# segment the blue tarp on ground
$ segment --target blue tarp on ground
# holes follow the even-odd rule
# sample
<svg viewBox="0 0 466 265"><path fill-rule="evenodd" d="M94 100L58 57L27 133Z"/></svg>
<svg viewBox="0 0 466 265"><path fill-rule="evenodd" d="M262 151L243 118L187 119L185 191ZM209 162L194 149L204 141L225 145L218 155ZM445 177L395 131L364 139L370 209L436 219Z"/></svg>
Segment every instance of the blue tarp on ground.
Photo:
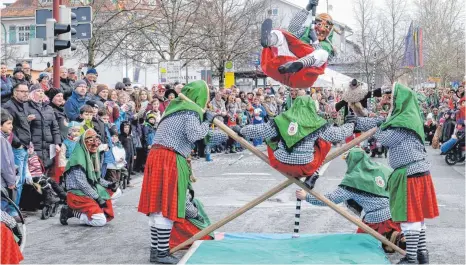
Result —
<svg viewBox="0 0 466 265"><path fill-rule="evenodd" d="M186 263L189 264L390 264L378 240L367 234L339 234L303 235L299 238L292 239L290 234L232 234L226 233L223 240L207 241L203 241Z"/></svg>

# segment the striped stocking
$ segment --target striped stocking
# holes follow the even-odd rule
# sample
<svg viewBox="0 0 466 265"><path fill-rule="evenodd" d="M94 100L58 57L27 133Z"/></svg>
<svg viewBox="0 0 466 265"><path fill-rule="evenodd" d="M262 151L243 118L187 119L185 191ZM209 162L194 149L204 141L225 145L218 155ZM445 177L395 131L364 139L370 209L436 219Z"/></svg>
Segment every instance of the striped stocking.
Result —
<svg viewBox="0 0 466 265"><path fill-rule="evenodd" d="M417 263L417 253L419 240L420 232L418 231L406 231L405 235L406 243L406 257L410 263Z"/></svg>
<svg viewBox="0 0 466 265"><path fill-rule="evenodd" d="M72 210L72 213L73 217L80 219L82 213L78 211L74 210Z"/></svg>
<svg viewBox="0 0 466 265"><path fill-rule="evenodd" d="M310 54L295 61L295 62L299 62L303 63L304 68L310 67L314 65L316 61L314 55Z"/></svg>
<svg viewBox="0 0 466 265"><path fill-rule="evenodd" d="M427 250L426 243L426 230L424 229L422 229L419 236L418 249L420 251L422 251Z"/></svg>
<svg viewBox="0 0 466 265"><path fill-rule="evenodd" d="M171 231L171 228L167 229L168 228L156 228L157 230L157 236L158 234L157 243L158 257L163 258L161 257L165 257L169 255L169 243Z"/></svg>
<svg viewBox="0 0 466 265"><path fill-rule="evenodd" d="M158 238L157 232L157 228L155 226L151 226L150 228L151 234L151 249L157 250Z"/></svg>

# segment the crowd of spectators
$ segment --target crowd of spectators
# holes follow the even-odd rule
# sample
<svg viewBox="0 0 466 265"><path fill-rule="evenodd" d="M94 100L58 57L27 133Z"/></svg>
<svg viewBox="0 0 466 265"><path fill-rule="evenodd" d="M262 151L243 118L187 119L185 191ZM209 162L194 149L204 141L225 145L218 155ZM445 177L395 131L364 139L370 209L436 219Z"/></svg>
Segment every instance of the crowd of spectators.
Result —
<svg viewBox="0 0 466 265"><path fill-rule="evenodd" d="M13 70L11 75L7 75L7 66L1 63L1 95L2 111L8 112L12 119L13 129L9 134L5 128L3 136L11 145L18 176L15 184L8 183L8 188L17 191L16 200L20 203L22 186L33 181L29 172L28 161L31 151L37 155L45 168L48 175L58 181L78 136L91 127L99 134L102 142L102 177L114 180L119 177L115 170L125 173L129 184L133 172L143 172L147 155L157 130L157 125L170 101L177 97L183 87L182 83L164 84L156 84L148 88L133 85L127 77L113 87L99 83L96 69L88 69L83 79L78 79L75 69L60 68L60 88L53 88L51 74L47 72L40 73L37 81L32 78L29 63L18 64ZM211 87L208 108L220 115L216 117L230 127L267 122L289 108L296 96L309 95L315 100L317 112L329 122L338 125L342 124L346 109L336 109L337 103L341 101L342 92L324 88L290 89L274 86L260 87L245 92L235 86L228 88ZM435 133L439 134L438 127L442 126L439 137L441 144L451 138L464 124L464 88L460 87L456 90L447 88L433 89L422 89L418 91L421 112L425 119L426 140L431 144ZM210 153L234 153L242 151L242 147L231 138L225 143L215 146L206 146L204 141L199 141L193 149L192 155L194 159L205 156L207 161L211 161ZM369 116L386 116L390 107L390 95L370 98ZM249 139L256 146L263 144L263 139ZM124 150L124 155L116 149L121 146ZM2 169L2 187L4 183L3 167ZM4 122L2 117L2 132Z"/></svg>

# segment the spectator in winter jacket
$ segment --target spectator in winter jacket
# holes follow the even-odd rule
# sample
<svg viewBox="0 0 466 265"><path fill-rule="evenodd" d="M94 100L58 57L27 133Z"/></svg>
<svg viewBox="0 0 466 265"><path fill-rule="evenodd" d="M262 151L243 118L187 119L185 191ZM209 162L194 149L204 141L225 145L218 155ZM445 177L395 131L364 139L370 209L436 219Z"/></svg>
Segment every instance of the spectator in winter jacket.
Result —
<svg viewBox="0 0 466 265"><path fill-rule="evenodd" d="M165 97L166 88L162 85L158 85L155 92L154 98L158 99L160 104L159 105L159 109L162 114L165 110L169 103L169 102Z"/></svg>
<svg viewBox="0 0 466 265"><path fill-rule="evenodd" d="M40 85L44 91L45 92L47 92L50 88L51 86L49 84L50 78L48 74L49 73L43 72L39 75L38 81Z"/></svg>
<svg viewBox="0 0 466 265"><path fill-rule="evenodd" d="M77 79L76 70L72 68L69 68L68 71L68 78L73 84ZM71 85L72 88L74 88L74 85Z"/></svg>
<svg viewBox="0 0 466 265"><path fill-rule="evenodd" d="M158 116L154 113L151 112L146 115L146 119L144 123L143 131L144 139L144 148L146 151L146 153L150 150L154 141L155 137L156 129L157 125L160 120L160 116Z"/></svg>
<svg viewBox="0 0 466 265"><path fill-rule="evenodd" d="M260 113L260 117L265 118L267 115L266 109L262 105L260 101L260 98L256 96L253 101L252 107L256 110L256 109L260 109L261 110Z"/></svg>
<svg viewBox="0 0 466 265"><path fill-rule="evenodd" d="M88 87L88 88L90 92L91 87L96 84L97 78L97 72L95 68L91 68L87 70L86 75L83 80L85 81Z"/></svg>
<svg viewBox="0 0 466 265"><path fill-rule="evenodd" d="M23 83L27 85L29 87L31 83L26 80L24 74L24 72L21 67L16 67L13 72L13 77L10 78L12 83L12 86L15 87L15 85L19 83Z"/></svg>
<svg viewBox="0 0 466 265"><path fill-rule="evenodd" d="M68 159L69 159L76 145L79 141L79 137L81 134L81 124L75 121L71 121L73 122L68 123L68 133L67 137L63 140L62 145L61 151L59 155L58 164L58 171L60 172L60 176L64 173Z"/></svg>
<svg viewBox="0 0 466 265"><path fill-rule="evenodd" d="M13 117L6 110L2 109L1 112L1 132L2 134L0 138L0 150L2 155L0 157L2 167L1 168L1 183L2 187L6 187L12 191L16 188L16 172L14 160L14 156L13 151L11 145L8 140L9 137L12 132L13 128Z"/></svg>
<svg viewBox="0 0 466 265"><path fill-rule="evenodd" d="M7 75L7 66L5 63L1 63L0 73L1 95L1 103L3 104L5 103L11 98L12 94L13 85L11 79Z"/></svg>
<svg viewBox="0 0 466 265"><path fill-rule="evenodd" d="M17 196L15 202L18 205L21 195L22 187L26 180L30 178L28 166L28 156L27 149L31 142L31 137L30 122L36 117L30 114L29 108L27 103L29 90L26 84L18 83L13 88L13 97L6 103L1 106L8 111L13 117L13 133L14 135L12 145L14 147L13 151L15 158L15 163L18 168L18 173L19 179L17 183Z"/></svg>
<svg viewBox="0 0 466 265"><path fill-rule="evenodd" d="M100 108L102 108L104 107L104 103L108 100L109 93L109 89L107 85L103 84L98 84L97 87L96 96L95 94L94 100Z"/></svg>
<svg viewBox="0 0 466 265"><path fill-rule="evenodd" d="M126 154L126 158L127 166L126 166L128 173L128 186L130 181L132 171L133 163L136 158L136 149L133 142L131 128L131 124L128 122L123 122L120 126L120 132L119 139L125 150Z"/></svg>
<svg viewBox="0 0 466 265"><path fill-rule="evenodd" d="M25 78L26 81L31 85L35 83L32 79L31 70L30 64L26 62L23 62L21 66L23 70Z"/></svg>
<svg viewBox="0 0 466 265"><path fill-rule="evenodd" d="M29 113L36 116L34 119L30 121L31 139L34 146L34 150L43 162L46 169L51 168L54 160L50 158L50 145L55 144L56 153L60 153L61 138L60 131L53 109L49 105L49 100L45 94L40 84L31 85L29 96L30 100L28 103Z"/></svg>
<svg viewBox="0 0 466 265"><path fill-rule="evenodd" d="M69 121L65 114L64 105L65 105L64 94L62 90L60 89L55 89L53 88L46 92L46 94L50 100L50 105L54 111L55 116L58 124L59 125L60 133L62 140L66 139L68 135L68 125Z"/></svg>
<svg viewBox="0 0 466 265"><path fill-rule="evenodd" d="M86 95L87 91L87 85L85 81L83 80L79 80L74 83L75 90L72 93L71 97L66 101L65 106L65 113L69 120L72 121L76 121L80 114L80 108L85 104L88 99Z"/></svg>
<svg viewBox="0 0 466 265"><path fill-rule="evenodd" d="M60 87L63 92L63 97L64 95L65 100L72 96L73 89L73 84L74 82L70 79L68 78L69 74L69 73L66 67L61 67L60 70Z"/></svg>
<svg viewBox="0 0 466 265"><path fill-rule="evenodd" d="M116 184L114 185L118 187L120 181L121 175L122 170L126 167L126 155L125 150L119 140L119 134L114 130L110 130L111 138L111 147L109 151L111 152L115 162L107 164L107 171L105 176L105 180Z"/></svg>

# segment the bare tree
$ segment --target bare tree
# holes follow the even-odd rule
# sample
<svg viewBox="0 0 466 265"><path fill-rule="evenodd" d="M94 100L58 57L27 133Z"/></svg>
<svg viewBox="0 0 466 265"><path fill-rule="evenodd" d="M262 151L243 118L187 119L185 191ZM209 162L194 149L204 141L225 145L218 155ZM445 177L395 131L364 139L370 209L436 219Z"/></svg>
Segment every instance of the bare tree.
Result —
<svg viewBox="0 0 466 265"><path fill-rule="evenodd" d="M465 72L465 41L464 28L465 24L464 17L464 1L458 0L416 0L416 13L417 19L424 31L423 37L425 70L428 75L437 77L441 77L444 82L455 80L462 80Z"/></svg>
<svg viewBox="0 0 466 265"><path fill-rule="evenodd" d="M224 80L224 65L226 61L231 61L246 57L251 53L257 50L259 43L259 33L260 25L264 18L265 0L246 0L242 1L230 0L210 0L208 1L202 1L202 6L200 13L203 19L196 28L197 37L193 43L195 45L204 52L219 77L220 86L223 86Z"/></svg>
<svg viewBox="0 0 466 265"><path fill-rule="evenodd" d="M96 67L101 64L110 59L129 41L129 37L142 30L153 26L155 22L153 18L156 11L156 5L148 5L146 0L118 1L118 6L109 0L95 0L92 5L93 9L93 20L92 39L79 42L84 49L78 49L74 56L75 57L87 58L87 64L91 67Z"/></svg>
<svg viewBox="0 0 466 265"><path fill-rule="evenodd" d="M376 37L377 55L379 59L379 63L380 68L390 83L394 82L399 78L407 73L409 70L401 68L401 63L403 58L404 44L404 37L408 29L410 19L407 7L407 1L403 0L385 0L384 6L376 14L376 21L378 29Z"/></svg>
<svg viewBox="0 0 466 265"><path fill-rule="evenodd" d="M373 67L377 63L374 56L377 52L377 40L378 24L375 18L376 16L372 0L355 0L355 5L353 6L354 16L357 22L358 29L357 27L355 34L355 42L359 47L360 54L358 54L358 58L360 69L364 75L366 84L370 84Z"/></svg>

